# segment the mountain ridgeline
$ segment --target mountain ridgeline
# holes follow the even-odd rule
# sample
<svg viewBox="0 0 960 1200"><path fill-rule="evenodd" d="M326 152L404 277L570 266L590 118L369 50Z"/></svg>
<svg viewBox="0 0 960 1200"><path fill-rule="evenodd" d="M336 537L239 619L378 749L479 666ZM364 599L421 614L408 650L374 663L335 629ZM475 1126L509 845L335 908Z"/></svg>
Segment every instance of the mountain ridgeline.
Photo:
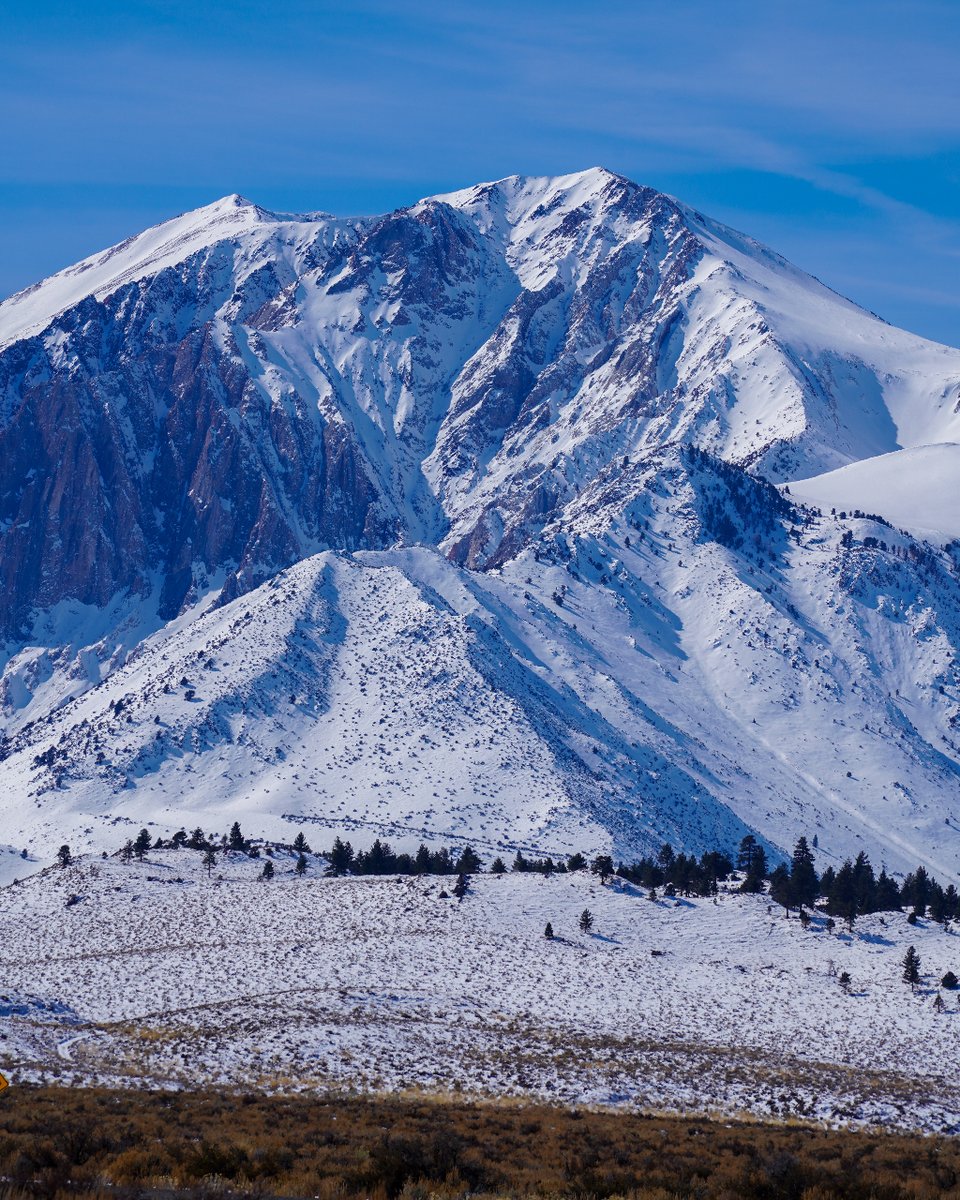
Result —
<svg viewBox="0 0 960 1200"><path fill-rule="evenodd" d="M907 495L935 445L938 471L960 473L960 353L891 328L760 246L668 197L600 169L557 178L512 178L429 199L377 219L271 214L235 195L150 230L0 303L0 624L4 729L0 837L14 846L65 836L99 845L118 817L174 827L206 811L396 838L423 832L545 853L585 846L635 856L667 841L695 852L754 833L774 854L815 829L826 858L867 852L896 871L922 863L946 877L960 866L958 742L960 595L948 513L931 512L914 533L877 505L876 471L861 509L827 502L870 459Z"/></svg>

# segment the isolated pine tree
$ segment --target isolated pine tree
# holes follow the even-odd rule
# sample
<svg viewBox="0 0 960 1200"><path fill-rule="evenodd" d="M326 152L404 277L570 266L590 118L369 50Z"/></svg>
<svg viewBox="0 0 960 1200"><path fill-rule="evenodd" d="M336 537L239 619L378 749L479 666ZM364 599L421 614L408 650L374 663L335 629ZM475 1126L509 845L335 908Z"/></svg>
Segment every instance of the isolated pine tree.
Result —
<svg viewBox="0 0 960 1200"><path fill-rule="evenodd" d="M151 848L151 837L147 828L142 828L134 842L134 851L138 859L142 861L146 852Z"/></svg>
<svg viewBox="0 0 960 1200"><path fill-rule="evenodd" d="M469 883L467 875L461 872L458 876L456 884L453 889L453 893L461 902L468 889Z"/></svg>
<svg viewBox="0 0 960 1200"><path fill-rule="evenodd" d="M246 846L246 842L241 830L239 822L234 822L231 828L229 836L229 849L236 851L243 851Z"/></svg>
<svg viewBox="0 0 960 1200"><path fill-rule="evenodd" d="M128 839L127 841L120 851L120 859L125 863L129 863L133 857L134 853L133 841Z"/></svg>
<svg viewBox="0 0 960 1200"><path fill-rule="evenodd" d="M498 875L506 874L507 868L502 858L497 856L491 864L490 869L491 874Z"/></svg>
<svg viewBox="0 0 960 1200"><path fill-rule="evenodd" d="M69 845L65 844L58 849L57 856L57 860L61 868L65 868L71 865L72 861L72 857Z"/></svg>
<svg viewBox="0 0 960 1200"><path fill-rule="evenodd" d="M307 860L305 854L301 852L298 857L294 870L299 877L302 877L305 873L307 869Z"/></svg>
<svg viewBox="0 0 960 1200"><path fill-rule="evenodd" d="M839 983L841 988L845 994L849 994L852 982L851 977L848 972L844 971L839 975Z"/></svg>
<svg viewBox="0 0 960 1200"><path fill-rule="evenodd" d="M275 871L273 863L268 859L265 863L261 874L261 878L266 881L271 881L274 877Z"/></svg>
<svg viewBox="0 0 960 1200"><path fill-rule="evenodd" d="M205 853L202 862L207 869L209 877L213 868L217 864L216 854L212 847L208 847Z"/></svg>
<svg viewBox="0 0 960 1200"><path fill-rule="evenodd" d="M544 935L546 939L551 940L554 938L554 933L552 923L548 921L545 927Z"/></svg>
<svg viewBox="0 0 960 1200"><path fill-rule="evenodd" d="M584 933L589 933L593 927L594 921L593 916L588 909L584 909L579 919L579 928Z"/></svg>
<svg viewBox="0 0 960 1200"><path fill-rule="evenodd" d="M293 848L297 851L302 854L310 851L310 848L306 841L305 836L301 830L293 841Z"/></svg>
<svg viewBox="0 0 960 1200"><path fill-rule="evenodd" d="M920 981L920 972L921 960L914 946L910 945L904 957L902 977L904 981L910 984L911 988L915 990Z"/></svg>

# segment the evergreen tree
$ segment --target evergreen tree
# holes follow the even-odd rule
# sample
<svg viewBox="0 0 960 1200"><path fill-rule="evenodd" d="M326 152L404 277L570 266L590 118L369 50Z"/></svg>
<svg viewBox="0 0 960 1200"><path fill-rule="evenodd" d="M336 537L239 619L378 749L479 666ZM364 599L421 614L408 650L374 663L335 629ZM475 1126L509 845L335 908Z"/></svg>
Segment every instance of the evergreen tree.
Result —
<svg viewBox="0 0 960 1200"><path fill-rule="evenodd" d="M545 927L544 935L547 940L552 940L554 936L552 924L548 921Z"/></svg>
<svg viewBox="0 0 960 1200"><path fill-rule="evenodd" d="M65 844L58 849L57 856L57 860L61 868L66 868L72 864L72 857L69 845Z"/></svg>
<svg viewBox="0 0 960 1200"><path fill-rule="evenodd" d="M593 861L591 865L591 872L599 876L601 885L605 884L607 880L614 874L614 867L612 859L609 855L599 855Z"/></svg>
<svg viewBox="0 0 960 1200"><path fill-rule="evenodd" d="M576 852L567 859L567 870L572 872L586 869L588 863L584 855L578 852Z"/></svg>
<svg viewBox="0 0 960 1200"><path fill-rule="evenodd" d="M522 851L518 850L516 853L514 861L512 865L512 871L521 873L529 871L529 865L525 857L523 856Z"/></svg>
<svg viewBox="0 0 960 1200"><path fill-rule="evenodd" d="M234 821L229 834L228 844L230 849L234 851L243 851L246 847L246 841L242 833L239 822Z"/></svg>
<svg viewBox="0 0 960 1200"><path fill-rule="evenodd" d="M134 853L134 849L132 840L128 839L120 851L120 859L125 863L129 863L133 857Z"/></svg>
<svg viewBox="0 0 960 1200"><path fill-rule="evenodd" d="M293 844L293 848L301 854L309 852L310 848L302 831L300 831L294 840Z"/></svg>
<svg viewBox="0 0 960 1200"><path fill-rule="evenodd" d="M467 875L461 872L458 876L456 884L453 889L453 893L461 902L468 889L469 883Z"/></svg>
<svg viewBox="0 0 960 1200"><path fill-rule="evenodd" d="M942 995L938 992L933 1004L934 1010L938 1013L942 1013L945 1009L945 1004L943 1000Z"/></svg>
<svg viewBox="0 0 960 1200"><path fill-rule="evenodd" d="M791 862L790 879L793 902L800 906L814 906L819 890L819 881L814 866L814 858L805 838L801 836L796 843Z"/></svg>
<svg viewBox="0 0 960 1200"><path fill-rule="evenodd" d="M148 829L142 828L134 842L134 851L138 860L142 861L146 852L150 849L151 843L151 839Z"/></svg>
<svg viewBox="0 0 960 1200"><path fill-rule="evenodd" d="M211 874L213 867L217 864L216 854L212 846L205 851L202 863L207 868L208 876Z"/></svg>
<svg viewBox="0 0 960 1200"><path fill-rule="evenodd" d="M941 986L949 990L955 990L958 985L958 976L952 971L948 970L941 979Z"/></svg>
<svg viewBox="0 0 960 1200"><path fill-rule="evenodd" d="M740 887L741 891L747 893L757 893L763 891L763 881L767 873L766 853L753 835L748 834L741 841L737 857L737 867L745 876Z"/></svg>
<svg viewBox="0 0 960 1200"><path fill-rule="evenodd" d="M271 881L274 877L275 871L273 863L268 859L264 864L261 875L261 878L266 881Z"/></svg>
<svg viewBox="0 0 960 1200"><path fill-rule="evenodd" d="M354 861L354 853L350 843L341 841L339 835L335 840L329 855L331 873L336 876L346 875L351 869Z"/></svg>
<svg viewBox="0 0 960 1200"><path fill-rule="evenodd" d="M839 983L844 993L849 994L852 982L851 977L848 972L844 971L839 975Z"/></svg>
<svg viewBox="0 0 960 1200"><path fill-rule="evenodd" d="M770 876L770 895L773 900L784 907L788 916L793 903L793 897L789 870L781 863L774 870Z"/></svg>
<svg viewBox="0 0 960 1200"><path fill-rule="evenodd" d="M589 933L593 927L594 919L589 910L585 908L581 914L579 921L579 928L584 933Z"/></svg>
<svg viewBox="0 0 960 1200"><path fill-rule="evenodd" d="M173 836L171 843L173 849L181 849L187 842L188 836L185 830L181 828Z"/></svg>
<svg viewBox="0 0 960 1200"><path fill-rule="evenodd" d="M191 834L187 844L191 849L198 850L204 849L206 845L206 838L202 829L198 827Z"/></svg>
<svg viewBox="0 0 960 1200"><path fill-rule="evenodd" d="M920 981L920 972L921 960L914 946L909 946L902 963L903 968L902 977L904 981L910 984L912 989L915 990Z"/></svg>
<svg viewBox="0 0 960 1200"><path fill-rule="evenodd" d="M299 877L302 877L305 873L307 869L307 860L305 854L301 851L297 859L294 870Z"/></svg>
<svg viewBox="0 0 960 1200"><path fill-rule="evenodd" d="M490 869L491 874L498 875L505 874L507 870L506 865L501 857L497 856L492 863Z"/></svg>
<svg viewBox="0 0 960 1200"><path fill-rule="evenodd" d="M481 863L478 856L471 846L467 845L461 853L454 868L459 875L467 875L480 871Z"/></svg>

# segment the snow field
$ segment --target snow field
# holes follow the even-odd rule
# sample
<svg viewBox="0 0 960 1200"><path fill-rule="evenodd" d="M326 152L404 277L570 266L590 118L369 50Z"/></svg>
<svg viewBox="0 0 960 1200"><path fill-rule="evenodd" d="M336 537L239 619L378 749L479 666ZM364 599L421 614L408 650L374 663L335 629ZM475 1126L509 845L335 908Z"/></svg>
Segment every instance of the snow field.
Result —
<svg viewBox="0 0 960 1200"><path fill-rule="evenodd" d="M960 968L960 938L924 920L911 928L903 914L877 914L829 934L817 915L808 930L763 898L726 893L712 900L654 900L621 881L603 886L590 874L474 876L464 901L439 896L454 880L437 877L322 878L316 857L302 881L292 874L292 859L280 854L273 883L258 880L262 862L226 854L209 877L198 853L152 852L143 864L85 859L65 870L55 868L0 891L2 1069L17 1079L148 1083L171 1087L205 1084L273 1089L443 1090L694 1111L721 1111L954 1130L960 1126L960 1090L954 1077L960 1022L956 993L944 992L946 1012L935 1012L936 983L946 970ZM915 994L901 980L901 962L908 943L920 952L924 982ZM577 918L586 906L596 918L591 936L580 934ZM851 995L843 994L838 977L845 970L852 978ZM549 920L557 937L543 937Z"/></svg>

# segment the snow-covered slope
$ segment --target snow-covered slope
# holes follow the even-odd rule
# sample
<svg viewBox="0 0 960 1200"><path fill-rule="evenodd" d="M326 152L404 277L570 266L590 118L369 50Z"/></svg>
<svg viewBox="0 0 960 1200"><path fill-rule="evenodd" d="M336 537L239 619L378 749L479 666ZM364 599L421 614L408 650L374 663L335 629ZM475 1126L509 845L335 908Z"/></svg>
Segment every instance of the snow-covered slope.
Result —
<svg viewBox="0 0 960 1200"><path fill-rule="evenodd" d="M898 870L923 862L942 875L960 866L958 583L953 556L871 520L803 511L762 480L801 482L793 500L819 501L826 471L866 472L875 495L894 464L947 460L941 441L960 441L960 353L890 328L755 243L660 194L599 169L556 179L509 177L364 220L271 214L234 196L152 230L0 304L0 697L3 707L0 838L44 854L65 837L91 845L124 839L103 822L223 823L240 813L267 829L295 819L373 834L458 836L546 850L611 847L626 855L664 839L697 848L736 841L748 827L782 849L804 832L834 856L866 849ZM933 526L888 518L906 528L946 530L945 504Z"/></svg>
<svg viewBox="0 0 960 1200"><path fill-rule="evenodd" d="M586 872L547 877L474 875L463 902L440 894L451 880L442 877L324 879L313 856L304 879L294 878L291 859L280 855L272 883L257 881L261 862L223 855L209 878L198 854L163 852L141 864L89 861L0 890L1 1068L13 1080L290 1090L349 1089L534 1096L562 1103L595 1103L903 1127L955 1133L960 1127L960 1097L954 1068L959 1017L956 993L944 991L945 1012L934 1009L939 978L959 966L960 938L929 921L908 925L905 914L877 914L830 933L818 914L805 929L762 896L721 895L717 901L652 900L620 880L603 888ZM915 993L901 978L901 959L911 943L920 954L923 981ZM592 934L582 934L577 923L585 907L595 916Z"/></svg>
<svg viewBox="0 0 960 1200"><path fill-rule="evenodd" d="M863 460L813 478L790 482L789 492L795 498L825 510L858 511L881 516L896 527L908 530L917 537L935 543L948 543L960 537L960 446L953 441L897 451Z"/></svg>

